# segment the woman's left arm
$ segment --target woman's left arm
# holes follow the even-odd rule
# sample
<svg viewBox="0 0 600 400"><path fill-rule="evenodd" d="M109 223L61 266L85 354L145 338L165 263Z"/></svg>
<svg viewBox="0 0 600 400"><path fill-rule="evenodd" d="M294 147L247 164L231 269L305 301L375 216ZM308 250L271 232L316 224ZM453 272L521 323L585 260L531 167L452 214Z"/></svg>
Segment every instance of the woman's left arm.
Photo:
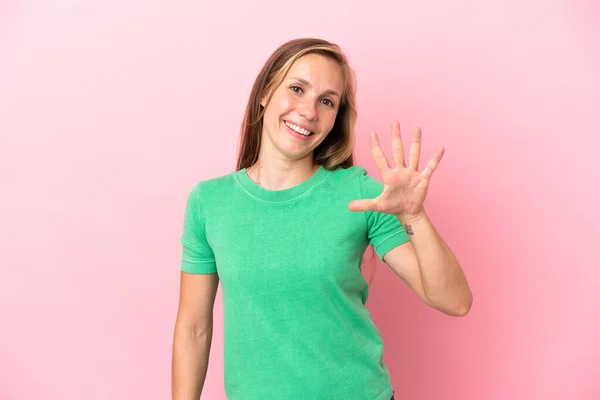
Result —
<svg viewBox="0 0 600 400"><path fill-rule="evenodd" d="M391 131L394 166L390 166L380 145L376 133L370 135L371 150L375 161L382 175L383 191L377 198L351 201L348 206L351 211L373 211L395 215L399 220L409 236L409 241L389 251L384 257L384 261L429 305L451 315L465 315L470 309L472 302L472 295L464 274L455 256L435 228L424 210L424 204L432 175L442 159L445 149L441 146L422 171L418 171L421 149L421 132L418 127L414 130L407 163L405 160L399 122L395 121L392 125Z"/></svg>
<svg viewBox="0 0 600 400"><path fill-rule="evenodd" d="M391 250L384 256L384 260L396 274L402 278L428 305L449 315L458 316L465 316L469 311L472 304L472 295L465 275L457 259L449 247L433 225L426 212L422 210L421 214L414 216L396 215L408 234L410 241Z"/></svg>

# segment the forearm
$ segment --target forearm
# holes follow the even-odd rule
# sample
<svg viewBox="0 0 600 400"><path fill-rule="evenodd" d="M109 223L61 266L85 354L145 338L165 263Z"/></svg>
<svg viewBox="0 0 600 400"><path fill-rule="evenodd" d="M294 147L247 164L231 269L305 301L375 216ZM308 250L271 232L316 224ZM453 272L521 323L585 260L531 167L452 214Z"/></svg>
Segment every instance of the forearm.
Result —
<svg viewBox="0 0 600 400"><path fill-rule="evenodd" d="M458 261L446 243L436 230L424 209L419 216L409 217L401 215L397 216L408 234L418 259L422 283L425 294L434 307L453 315L466 315L472 303L472 295L467 281Z"/></svg>
<svg viewBox="0 0 600 400"><path fill-rule="evenodd" d="M197 331L178 322L175 328L173 343L172 372L172 400L198 400L201 394L207 372L212 336L212 323L208 324L203 328Z"/></svg>

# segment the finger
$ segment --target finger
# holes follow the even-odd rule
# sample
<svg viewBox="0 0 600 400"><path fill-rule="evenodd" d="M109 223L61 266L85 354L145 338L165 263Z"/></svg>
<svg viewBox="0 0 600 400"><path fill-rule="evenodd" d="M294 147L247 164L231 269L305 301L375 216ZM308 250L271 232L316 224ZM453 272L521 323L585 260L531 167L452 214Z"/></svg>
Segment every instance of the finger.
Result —
<svg viewBox="0 0 600 400"><path fill-rule="evenodd" d="M381 147L376 133L372 132L370 136L371 151L376 164L382 174L385 170L390 169L389 164Z"/></svg>
<svg viewBox="0 0 600 400"><path fill-rule="evenodd" d="M420 159L421 145L421 131L418 127L414 129L413 134L412 142L410 147L409 160L409 169L416 171L418 171L418 167Z"/></svg>
<svg viewBox="0 0 600 400"><path fill-rule="evenodd" d="M432 175L438 166L442 158L445 151L445 149L442 145L442 147L438 148L434 157L430 160L425 168L422 172L422 174L425 178L430 179Z"/></svg>
<svg viewBox="0 0 600 400"><path fill-rule="evenodd" d="M400 129L400 125L398 121L394 121L391 126L392 144L392 153L394 161L396 167L405 167L404 154L403 146L402 142Z"/></svg>
<svg viewBox="0 0 600 400"><path fill-rule="evenodd" d="M355 200L348 203L348 209L352 211L364 211L375 210L376 208L376 202L372 199L364 199L360 200Z"/></svg>

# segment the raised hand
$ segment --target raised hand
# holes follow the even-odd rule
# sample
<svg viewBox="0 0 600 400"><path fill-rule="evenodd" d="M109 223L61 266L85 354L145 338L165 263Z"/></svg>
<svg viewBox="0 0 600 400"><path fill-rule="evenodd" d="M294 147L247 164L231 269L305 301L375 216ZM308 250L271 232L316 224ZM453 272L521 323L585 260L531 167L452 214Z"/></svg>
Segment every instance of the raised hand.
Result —
<svg viewBox="0 0 600 400"><path fill-rule="evenodd" d="M353 211L365 211L370 210L411 218L416 217L422 212L431 177L442 158L445 150L443 146L437 149L433 157L422 171L418 172L421 148L421 132L419 128L415 128L409 154L408 166L406 166L402 141L400 133L400 124L395 120L391 126L392 150L395 166L391 167L381 147L376 132L371 133L370 138L371 151L377 166L381 173L382 181L384 187L382 193L376 198L351 201L347 207Z"/></svg>

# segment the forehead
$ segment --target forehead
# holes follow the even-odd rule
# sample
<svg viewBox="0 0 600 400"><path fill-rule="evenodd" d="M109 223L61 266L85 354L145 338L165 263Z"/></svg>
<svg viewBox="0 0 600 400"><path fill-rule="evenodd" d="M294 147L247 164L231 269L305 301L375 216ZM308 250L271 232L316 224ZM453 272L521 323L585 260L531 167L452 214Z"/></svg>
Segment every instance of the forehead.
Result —
<svg viewBox="0 0 600 400"><path fill-rule="evenodd" d="M344 83L344 78L342 69L336 61L328 57L317 54L307 54L296 60L292 65L286 76L286 79L299 78L306 80L319 91L332 90L342 94Z"/></svg>

